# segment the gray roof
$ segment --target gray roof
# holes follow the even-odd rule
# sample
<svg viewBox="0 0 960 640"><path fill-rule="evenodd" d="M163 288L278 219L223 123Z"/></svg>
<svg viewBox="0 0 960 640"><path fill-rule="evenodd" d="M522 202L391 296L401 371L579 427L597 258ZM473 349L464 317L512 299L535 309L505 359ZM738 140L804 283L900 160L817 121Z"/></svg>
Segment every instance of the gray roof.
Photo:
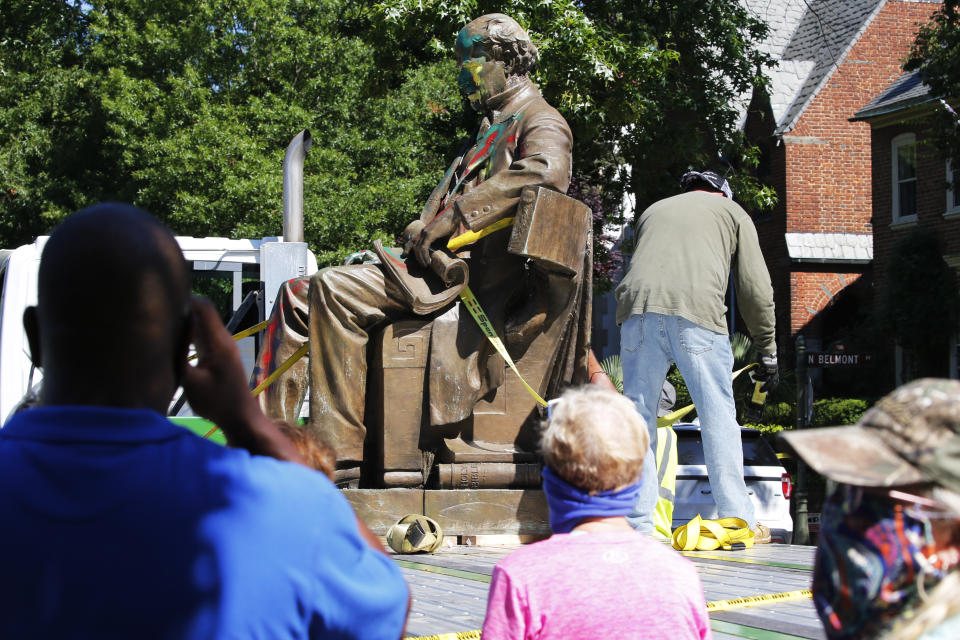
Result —
<svg viewBox="0 0 960 640"><path fill-rule="evenodd" d="M769 72L771 79L769 90L773 112L777 124L776 134L784 134L792 129L807 106L825 84L887 0L741 0L752 15L768 23L771 33L759 48L779 61L779 67Z"/></svg>
<svg viewBox="0 0 960 640"><path fill-rule="evenodd" d="M862 120L897 111L913 106L936 100L923 80L923 76L918 69L900 76L889 86L855 114L852 120Z"/></svg>
<svg viewBox="0 0 960 640"><path fill-rule="evenodd" d="M873 259L873 234L801 232L785 233L785 238L789 257L793 260L800 261L856 263L866 263Z"/></svg>

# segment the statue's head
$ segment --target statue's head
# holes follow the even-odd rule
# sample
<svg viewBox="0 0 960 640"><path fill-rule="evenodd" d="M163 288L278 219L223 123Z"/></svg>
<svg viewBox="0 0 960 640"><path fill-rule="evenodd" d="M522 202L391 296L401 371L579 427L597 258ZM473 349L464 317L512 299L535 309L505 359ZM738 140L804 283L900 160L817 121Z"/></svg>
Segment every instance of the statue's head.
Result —
<svg viewBox="0 0 960 640"><path fill-rule="evenodd" d="M470 22L459 32L456 43L456 57L461 70L458 80L461 92L467 97L475 110L481 111L485 108L487 100L524 78L534 69L537 58L537 48L522 27L513 19L503 14L494 13L485 15Z"/></svg>

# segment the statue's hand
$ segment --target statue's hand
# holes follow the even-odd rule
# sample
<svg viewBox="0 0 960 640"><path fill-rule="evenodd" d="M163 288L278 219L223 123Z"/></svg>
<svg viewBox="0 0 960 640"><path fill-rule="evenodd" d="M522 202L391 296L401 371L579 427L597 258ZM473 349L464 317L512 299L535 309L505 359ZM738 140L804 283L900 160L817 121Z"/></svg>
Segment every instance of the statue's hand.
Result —
<svg viewBox="0 0 960 640"><path fill-rule="evenodd" d="M439 214L423 229L414 245L413 250L418 262L425 267L429 267L431 261L430 252L431 247L437 241L449 237L457 228L459 224L459 215L454 206L450 206Z"/></svg>
<svg viewBox="0 0 960 640"><path fill-rule="evenodd" d="M402 234L401 239L403 243L403 252L404 256L410 253L413 249L420 235L424 228L424 224L419 219L413 221L407 225Z"/></svg>

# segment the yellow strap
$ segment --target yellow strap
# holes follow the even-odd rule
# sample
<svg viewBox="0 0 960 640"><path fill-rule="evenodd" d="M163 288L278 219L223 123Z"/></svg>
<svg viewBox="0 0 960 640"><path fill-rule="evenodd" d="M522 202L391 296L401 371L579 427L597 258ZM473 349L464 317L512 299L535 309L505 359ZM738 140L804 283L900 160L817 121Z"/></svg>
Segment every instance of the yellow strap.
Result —
<svg viewBox="0 0 960 640"><path fill-rule="evenodd" d="M547 406L547 402L524 380L494 329L490 321L469 287L465 286L460 294L460 298L475 320L482 331L488 338L491 343L515 373L525 388L540 405Z"/></svg>
<svg viewBox="0 0 960 640"><path fill-rule="evenodd" d="M672 545L675 549L683 551L710 551L720 548L727 550L732 550L735 543L740 543L749 550L754 544L754 535L744 520L739 518L723 518L715 520L702 519L698 514L691 521L675 530L672 537Z"/></svg>
<svg viewBox="0 0 960 640"><path fill-rule="evenodd" d="M281 375L291 367L309 351L309 342L306 342L285 361L273 372L251 391L253 396L257 396ZM207 439L220 429L216 426L202 436Z"/></svg>
<svg viewBox="0 0 960 640"><path fill-rule="evenodd" d="M479 231L468 231L449 240L447 244L447 250L455 251L469 244L471 244L492 233L501 229L511 226L514 222L514 217L507 217L491 224Z"/></svg>
<svg viewBox="0 0 960 640"><path fill-rule="evenodd" d="M245 330L233 335L232 338L234 341L238 341L262 330L266 328L269 322L267 320L252 326ZM195 353L188 358L188 361L192 361L198 357L198 353Z"/></svg>
<svg viewBox="0 0 960 640"><path fill-rule="evenodd" d="M273 372L251 391L254 396L258 395L275 380L292 366L309 351L309 342L305 342L285 361Z"/></svg>
<svg viewBox="0 0 960 640"><path fill-rule="evenodd" d="M254 334L266 328L269 323L269 319L262 322L252 326L247 329L240 332L234 335L233 336L234 341L238 341L244 338Z"/></svg>

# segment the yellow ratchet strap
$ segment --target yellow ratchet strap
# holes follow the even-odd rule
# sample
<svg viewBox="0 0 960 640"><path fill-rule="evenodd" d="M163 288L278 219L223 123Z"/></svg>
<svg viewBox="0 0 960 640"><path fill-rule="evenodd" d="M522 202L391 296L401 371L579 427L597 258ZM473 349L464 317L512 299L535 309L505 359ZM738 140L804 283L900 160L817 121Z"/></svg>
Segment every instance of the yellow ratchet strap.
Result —
<svg viewBox="0 0 960 640"><path fill-rule="evenodd" d="M251 392L254 396L258 395L280 376L296 363L299 359L306 355L309 350L309 342L305 342L285 361L256 387Z"/></svg>
<svg viewBox="0 0 960 640"><path fill-rule="evenodd" d="M465 286L460 294L460 298L475 320L482 331L497 351L516 374L525 388L540 405L547 406L547 402L524 380L494 329L492 324L469 287Z"/></svg>
<svg viewBox="0 0 960 640"><path fill-rule="evenodd" d="M702 519L698 514L691 521L675 530L672 536L672 545L674 549L685 551L737 550L750 549L754 544L754 534L743 519L730 517L713 520Z"/></svg>
<svg viewBox="0 0 960 640"><path fill-rule="evenodd" d="M253 396L257 396L281 375L291 367L309 351L309 342L306 342L299 348L273 372L251 391ZM218 431L220 427L215 426L204 434L202 438L208 438Z"/></svg>
<svg viewBox="0 0 960 640"><path fill-rule="evenodd" d="M510 226L514 224L514 217L507 217L491 224L479 231L467 231L449 240L447 244L447 250L455 251L467 245L471 244L492 233Z"/></svg>
<svg viewBox="0 0 960 640"><path fill-rule="evenodd" d="M233 341L237 341L254 334L266 328L268 324L266 320L258 324L252 326L232 336ZM188 357L188 361L192 361L198 357L197 352Z"/></svg>

